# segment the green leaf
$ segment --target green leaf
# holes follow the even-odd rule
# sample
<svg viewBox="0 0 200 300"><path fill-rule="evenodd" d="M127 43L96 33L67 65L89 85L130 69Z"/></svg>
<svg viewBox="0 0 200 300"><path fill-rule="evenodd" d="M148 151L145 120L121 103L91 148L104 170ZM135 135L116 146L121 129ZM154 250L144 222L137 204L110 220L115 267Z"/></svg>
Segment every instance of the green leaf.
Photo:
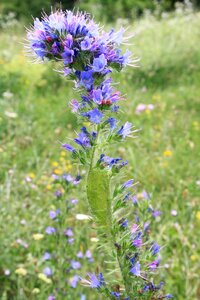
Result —
<svg viewBox="0 0 200 300"><path fill-rule="evenodd" d="M97 222L97 223L103 227L107 227L108 228L110 227L111 217L111 209L110 188L110 176L107 171L98 169L99 168L94 168L89 170L87 181L87 195L88 201L91 211Z"/></svg>

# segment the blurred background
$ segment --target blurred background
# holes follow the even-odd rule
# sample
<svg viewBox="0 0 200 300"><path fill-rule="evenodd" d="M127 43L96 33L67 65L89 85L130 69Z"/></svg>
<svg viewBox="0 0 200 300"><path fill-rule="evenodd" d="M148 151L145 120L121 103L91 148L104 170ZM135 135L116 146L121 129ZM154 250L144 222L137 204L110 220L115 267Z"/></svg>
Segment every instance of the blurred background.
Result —
<svg viewBox="0 0 200 300"><path fill-rule="evenodd" d="M76 96L72 84L53 71L54 65L48 64L35 65L29 62L23 51L23 44L25 37L25 27L32 23L32 17L40 17L42 9L49 14L51 7L67 9L79 8L93 14L96 21L104 25L105 29L127 27L127 35L135 35L130 41L129 49L140 59L137 68L128 68L124 72L115 75L115 80L120 83L120 90L127 95L127 100L123 104L124 113L121 120L130 120L140 131L137 139L130 140L121 147L115 150L117 154L129 159L129 175L141 183L142 187L150 193L155 207L159 211L152 234L163 247L162 253L163 259L162 279L167 281L167 290L174 295L174 299L200 299L200 246L199 241L200 219L200 176L199 172L200 136L200 17L199 9L200 1L183 1L165 0L161 1L139 0L81 0L77 1L21 0L1 0L0 5L0 157L1 164L0 173L0 192L2 197L0 207L0 299L46 299L31 294L34 285L26 279L25 292L21 291L20 297L16 298L18 282L15 270L20 264L30 271L32 283L36 271L31 266L35 263L32 256L36 248L31 235L35 232L42 232L48 222L47 209L51 203L52 186L49 178L52 172L59 174L63 170L73 172L73 167L65 153L60 151L59 141L65 141L66 136L73 136L77 126L76 119L69 109L67 103ZM87 206L81 205L79 211L87 213ZM16 290L13 295L10 290Z"/></svg>

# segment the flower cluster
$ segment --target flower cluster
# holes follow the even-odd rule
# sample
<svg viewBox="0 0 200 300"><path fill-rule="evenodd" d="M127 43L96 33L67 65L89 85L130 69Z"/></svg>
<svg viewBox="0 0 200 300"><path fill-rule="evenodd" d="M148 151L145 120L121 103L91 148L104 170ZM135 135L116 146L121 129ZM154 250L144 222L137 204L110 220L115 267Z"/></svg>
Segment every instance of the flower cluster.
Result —
<svg viewBox="0 0 200 300"><path fill-rule="evenodd" d="M160 261L159 253L160 247L157 243L149 240L149 224L143 215L146 210L151 218L157 216L149 203L149 194L144 193L145 200L141 207L136 195L129 190L135 185L132 179L121 185L114 183L113 179L122 168L127 165L128 161L124 161L121 157L114 158L105 154L105 150L111 143L122 142L127 137L131 137L135 131L131 123L120 124L116 117L119 112L119 101L124 100L123 95L114 89L111 75L114 70L120 71L127 65L131 64L131 53L127 50L123 55L120 45L124 40L123 35L125 30L121 28L117 33L113 28L110 32L105 32L87 14L79 12L75 14L70 11L57 11L48 16L44 15L42 20L36 19L33 27L28 32L29 47L39 59L47 59L56 61L62 64L60 73L75 81L75 87L80 92L80 97L71 101L70 105L73 111L84 125L71 144L63 143L62 147L71 153L72 157L88 167L87 186L87 198L94 219L98 224L99 230L104 235L104 242L106 237L112 248L111 254L115 253L114 258L118 265L122 279L117 286L109 285L100 272L98 276L93 273L88 274L89 279L86 283L95 288L107 298L128 300L139 299L158 299L171 298L169 294L163 295L160 291L164 283L156 285L150 280L155 270L159 267ZM64 230L69 242L73 238L73 233L71 227ZM60 211L56 210L49 213L52 220L59 217ZM70 265L72 269L80 268L80 263L73 260ZM48 227L45 233L52 234L56 233L56 228ZM134 223L130 227L129 223L135 217ZM85 123L89 124L87 129ZM77 277L73 280L78 281ZM64 178L69 181L68 177ZM122 213L126 214L125 218Z"/></svg>
<svg viewBox="0 0 200 300"><path fill-rule="evenodd" d="M110 125L110 131L116 127L116 119L109 116L117 113L119 109L118 101L123 99L119 91L115 91L112 85L112 79L110 75L114 69L120 70L126 65L131 63L131 54L128 50L123 54L119 46L124 40L123 36L124 32L123 28L116 32L113 29L108 33L104 31L86 14L78 12L74 14L70 11L58 11L52 12L50 16L44 15L42 20L36 19L33 27L29 30L27 35L29 43L28 48L33 53L42 60L47 59L62 62L62 68L61 72L75 81L76 88L81 91L81 98L79 101L74 99L71 102L72 111L93 124ZM84 126L74 141L79 145L86 150L95 142L96 132L89 133ZM129 122L117 130L116 134L119 138L123 138L131 134L131 124ZM72 146L64 144L63 147L75 154L76 152Z"/></svg>

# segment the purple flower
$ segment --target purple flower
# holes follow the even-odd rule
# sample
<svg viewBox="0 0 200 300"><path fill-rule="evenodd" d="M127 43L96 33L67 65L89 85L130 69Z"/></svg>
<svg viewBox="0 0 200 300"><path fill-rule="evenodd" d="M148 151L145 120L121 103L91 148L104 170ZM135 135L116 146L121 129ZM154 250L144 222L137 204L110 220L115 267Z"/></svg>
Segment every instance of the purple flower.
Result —
<svg viewBox="0 0 200 300"><path fill-rule="evenodd" d="M52 220L56 219L56 218L60 211L58 210L56 211L51 211L49 212L49 216Z"/></svg>
<svg viewBox="0 0 200 300"><path fill-rule="evenodd" d="M132 200L133 204L137 204L138 202L137 195L133 195L132 198Z"/></svg>
<svg viewBox="0 0 200 300"><path fill-rule="evenodd" d="M135 180L131 179L127 181L123 184L122 188L130 188L132 185L134 181Z"/></svg>
<svg viewBox="0 0 200 300"><path fill-rule="evenodd" d="M85 254L85 257L89 259L92 258L92 254L90 250L87 250Z"/></svg>
<svg viewBox="0 0 200 300"><path fill-rule="evenodd" d="M148 266L151 270L155 270L159 265L160 264L160 260L155 260L148 265Z"/></svg>
<svg viewBox="0 0 200 300"><path fill-rule="evenodd" d="M128 50L126 50L125 54L120 57L120 61L123 66L127 66L126 65L131 63L132 59L131 61L131 55L132 53Z"/></svg>
<svg viewBox="0 0 200 300"><path fill-rule="evenodd" d="M64 61L65 66L66 65L69 64L73 62L74 51L69 49L65 48L65 51L61 54L63 55L61 55Z"/></svg>
<svg viewBox="0 0 200 300"><path fill-rule="evenodd" d="M72 259L71 263L70 263L72 268L75 269L80 269L81 267L81 263L77 261L73 261Z"/></svg>
<svg viewBox="0 0 200 300"><path fill-rule="evenodd" d="M62 192L58 190L57 189L54 193L54 194L56 198L60 198L62 196ZM57 215L59 212L57 213L56 211ZM57 179L59 179L58 177ZM49 215L50 217L50 214Z"/></svg>
<svg viewBox="0 0 200 300"><path fill-rule="evenodd" d="M133 246L137 247L137 248L142 246L142 239L135 239L132 244Z"/></svg>
<svg viewBox="0 0 200 300"><path fill-rule="evenodd" d="M101 154L98 163L100 163L101 166L106 167L113 168L111 167L116 167L118 169L122 168L124 166L128 163L127 161L123 162L120 161L123 159L119 158L112 158L108 156L106 156L103 154Z"/></svg>
<svg viewBox="0 0 200 300"><path fill-rule="evenodd" d="M121 295L121 293L117 292L111 292L109 293L115 297L115 298L119 299Z"/></svg>
<svg viewBox="0 0 200 300"><path fill-rule="evenodd" d="M149 192L148 194L144 189L142 192L142 194L143 198L147 200L151 199L150 198Z"/></svg>
<svg viewBox="0 0 200 300"><path fill-rule="evenodd" d="M99 273L99 275L97 276L93 273L92 274L88 274L89 277L91 282L90 285L93 288L99 288L106 283L105 282L103 275L101 274L103 273Z"/></svg>
<svg viewBox="0 0 200 300"><path fill-rule="evenodd" d="M50 295L49 297L48 295L48 300L56 300L56 297L54 295Z"/></svg>
<svg viewBox="0 0 200 300"><path fill-rule="evenodd" d="M66 66L63 70L63 75L66 76L67 76L71 73L71 69L67 67ZM72 101L73 101L73 100L72 99Z"/></svg>
<svg viewBox="0 0 200 300"><path fill-rule="evenodd" d="M93 71L96 72L102 72L107 64L107 61L104 55L105 54L101 54L98 58L94 58L93 63Z"/></svg>
<svg viewBox="0 0 200 300"><path fill-rule="evenodd" d="M92 92L93 97L93 101L97 104L101 104L103 99L102 90L101 89L100 89L93 90L93 94Z"/></svg>
<svg viewBox="0 0 200 300"><path fill-rule="evenodd" d="M81 50L90 50L92 45L92 39L87 36L85 38L81 43Z"/></svg>
<svg viewBox="0 0 200 300"><path fill-rule="evenodd" d="M91 146L90 140L90 136L89 131L88 133L85 127L84 127L82 128L81 129L81 133L78 134L78 138L75 138L74 141L78 144L82 146L84 148L92 147Z"/></svg>
<svg viewBox="0 0 200 300"><path fill-rule="evenodd" d="M154 243L151 248L152 255L155 255L160 252L160 248L161 248L158 244Z"/></svg>
<svg viewBox="0 0 200 300"><path fill-rule="evenodd" d="M79 109L80 107L79 102L75 99L70 102L71 109L72 107L72 112L76 113Z"/></svg>
<svg viewBox="0 0 200 300"><path fill-rule="evenodd" d="M140 276L140 263L139 262L135 262L137 263L132 267L130 271L133 275L138 276Z"/></svg>
<svg viewBox="0 0 200 300"><path fill-rule="evenodd" d="M161 215L162 212L158 210L152 212L152 216L155 218Z"/></svg>
<svg viewBox="0 0 200 300"><path fill-rule="evenodd" d="M45 269L44 267L43 273L48 277L52 276L53 272L51 268L50 267L46 267Z"/></svg>
<svg viewBox="0 0 200 300"><path fill-rule="evenodd" d="M87 71L82 71L80 75L80 85L81 85L87 89L88 90L90 90L94 81L94 79L92 75L93 75L93 71L91 70Z"/></svg>
<svg viewBox="0 0 200 300"><path fill-rule="evenodd" d="M120 222L121 227L125 228L128 227L128 220L127 219L123 219L122 222Z"/></svg>
<svg viewBox="0 0 200 300"><path fill-rule="evenodd" d="M62 144L62 147L66 150L67 150L71 152L76 152L76 151L73 147L68 144Z"/></svg>
<svg viewBox="0 0 200 300"><path fill-rule="evenodd" d="M67 240L68 244L72 244L74 242L74 238L70 238Z"/></svg>
<svg viewBox="0 0 200 300"><path fill-rule="evenodd" d="M45 254L43 256L43 260L45 261L50 260L51 256L49 252L45 252Z"/></svg>
<svg viewBox="0 0 200 300"><path fill-rule="evenodd" d="M78 200L76 199L72 199L71 202L74 206L75 205L78 203Z"/></svg>
<svg viewBox="0 0 200 300"><path fill-rule="evenodd" d="M45 231L48 235L50 235L56 233L56 229L54 227L48 226Z"/></svg>
<svg viewBox="0 0 200 300"><path fill-rule="evenodd" d="M69 282L71 287L74 288L76 288L77 284L80 279L81 278L77 275L76 275L72 277Z"/></svg>
<svg viewBox="0 0 200 300"><path fill-rule="evenodd" d="M72 237L73 235L73 233L72 228L67 228L64 233L66 237L67 236L68 237Z"/></svg>
<svg viewBox="0 0 200 300"><path fill-rule="evenodd" d="M94 108L94 109L87 112L88 113L84 113L81 115L88 117L91 122L97 124L99 124L100 123L102 118L103 118L103 114L96 108Z"/></svg>
<svg viewBox="0 0 200 300"><path fill-rule="evenodd" d="M116 124L117 120L115 118L111 117L109 118L105 121L105 122L110 125L110 129L113 130L116 126Z"/></svg>
<svg viewBox="0 0 200 300"><path fill-rule="evenodd" d="M149 225L150 225L147 221L146 223L145 221L144 226L143 228L145 232L149 229Z"/></svg>
<svg viewBox="0 0 200 300"><path fill-rule="evenodd" d="M118 135L123 138L127 137L125 136L130 136L131 132L132 134L131 127L132 129L132 124L128 122L127 122L117 131L117 135Z"/></svg>
<svg viewBox="0 0 200 300"><path fill-rule="evenodd" d="M83 258L83 253L80 251L79 251L76 256L79 258Z"/></svg>
<svg viewBox="0 0 200 300"><path fill-rule="evenodd" d="M168 299L172 299L174 297L172 296L174 295L169 294L165 295L165 298Z"/></svg>

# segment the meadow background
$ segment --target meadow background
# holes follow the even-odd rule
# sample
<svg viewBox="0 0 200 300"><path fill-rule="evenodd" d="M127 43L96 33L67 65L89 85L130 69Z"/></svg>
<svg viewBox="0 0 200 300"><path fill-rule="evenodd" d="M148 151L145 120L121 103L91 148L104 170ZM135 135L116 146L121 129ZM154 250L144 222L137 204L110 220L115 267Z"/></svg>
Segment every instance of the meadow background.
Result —
<svg viewBox="0 0 200 300"><path fill-rule="evenodd" d="M128 27L127 34L134 34L129 47L140 60L138 68L129 68L115 77L127 99L123 104L122 119L130 121L140 130L136 139L131 139L122 147L115 149L116 153L129 161L129 175L139 181L142 188L151 194L154 207L161 212L152 229L152 234L163 247L161 277L167 284L167 291L173 294L175 299L200 299L200 244L199 240L200 220L200 176L199 172L200 164L199 156L200 151L200 14L197 8L188 1L174 5L173 1L165 1L171 5L151 6L153 1L146 1L146 6L135 9L140 1L136 1L134 7L131 1L116 1L114 7L115 18L109 16L109 1L91 1L68 2L69 9L76 5L93 13L97 20L104 20L106 28L123 26ZM0 209L0 299L5 300L45 299L52 292L50 284L38 278L44 267L41 257L45 251L53 246L52 238L45 235L45 228L50 225L49 211L54 205L54 191L56 187L52 185L51 174L59 174L64 171L74 174L78 172L77 167L72 165L67 154L60 149L60 142L66 141L66 136L73 136L78 125L68 106L69 101L76 97L72 84L53 70L56 65L46 64L35 65L30 63L24 54L22 44L25 37L24 25L31 21L29 16L39 14L40 8L49 6L49 1L45 1L32 12L26 1L20 1L24 8L12 1L7 4L3 1L0 7L0 137L0 192L1 196ZM99 268L102 264L95 239L95 233L90 227L88 220L78 220L77 214L89 214L84 195L84 182L76 190L66 194L66 199L78 198L79 202L69 213L65 226L73 226L76 239L75 245L69 250L75 254L79 251L91 250L94 262L83 261L82 273ZM83 287L75 289L68 285L67 299L93 299L93 294ZM16 270L23 268L26 272L20 276ZM128 10L120 8L121 3L127 3ZM37 232L44 235L40 240L36 237Z"/></svg>

